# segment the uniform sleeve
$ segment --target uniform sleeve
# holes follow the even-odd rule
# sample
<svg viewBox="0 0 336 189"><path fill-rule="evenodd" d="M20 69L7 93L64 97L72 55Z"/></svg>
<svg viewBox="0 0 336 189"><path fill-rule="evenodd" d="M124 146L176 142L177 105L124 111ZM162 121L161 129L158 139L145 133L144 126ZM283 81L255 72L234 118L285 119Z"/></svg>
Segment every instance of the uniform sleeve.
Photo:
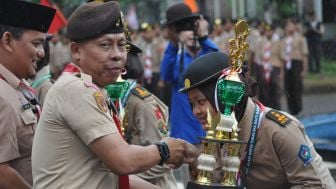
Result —
<svg viewBox="0 0 336 189"><path fill-rule="evenodd" d="M20 157L16 132L16 127L18 127L14 124L17 123L16 116L8 102L7 102L2 98L0 96L0 106L1 110L0 117L0 163L7 162L13 159Z"/></svg>
<svg viewBox="0 0 336 189"><path fill-rule="evenodd" d="M87 145L94 141L96 139L106 135L118 132L117 128L108 110L104 111L104 108L108 109L104 98L102 101L96 99L94 94L99 91L95 89L84 85L83 81L77 80L63 88L63 91L61 91L61 105L60 109L61 115L64 120L69 127L80 137L83 142ZM101 108L98 107L103 107L103 111Z"/></svg>
<svg viewBox="0 0 336 189"><path fill-rule="evenodd" d="M136 123L135 127L138 129L140 137L140 144L138 145L149 145L154 143L162 139L161 133L160 132L158 128L158 120L155 116L155 103L153 100L152 96L146 98L150 98L149 100L145 99L146 101L140 99L138 100L134 110L135 122Z"/></svg>
<svg viewBox="0 0 336 189"><path fill-rule="evenodd" d="M175 66L177 59L178 48L175 46L170 42L169 42L164 54L163 59L161 63L160 70L161 79L165 81L173 81L176 70L175 71Z"/></svg>
<svg viewBox="0 0 336 189"><path fill-rule="evenodd" d="M293 121L284 128L276 124L275 127L281 127L278 132L274 135L273 140L273 144L286 174L288 180L292 185L291 189L312 188L325 188L325 184L333 181L330 181L331 177L329 172L327 168L324 164L321 158L317 153L314 148L312 142L308 138L304 132L303 126L298 121Z"/></svg>

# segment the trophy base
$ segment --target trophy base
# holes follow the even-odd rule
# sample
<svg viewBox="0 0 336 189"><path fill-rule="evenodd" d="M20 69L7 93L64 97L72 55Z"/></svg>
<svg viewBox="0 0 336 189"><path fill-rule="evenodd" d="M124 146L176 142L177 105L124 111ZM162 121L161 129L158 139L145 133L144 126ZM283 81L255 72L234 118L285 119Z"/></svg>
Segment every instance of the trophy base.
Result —
<svg viewBox="0 0 336 189"><path fill-rule="evenodd" d="M231 186L224 186L219 184L203 185L193 182L188 182L186 189L242 189L245 187Z"/></svg>

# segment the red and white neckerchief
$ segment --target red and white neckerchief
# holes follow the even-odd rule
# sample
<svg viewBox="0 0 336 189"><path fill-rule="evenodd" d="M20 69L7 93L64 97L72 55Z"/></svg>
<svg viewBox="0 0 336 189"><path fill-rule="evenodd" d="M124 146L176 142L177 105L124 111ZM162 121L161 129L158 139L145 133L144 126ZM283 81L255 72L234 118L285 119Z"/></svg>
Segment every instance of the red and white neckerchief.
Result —
<svg viewBox="0 0 336 189"><path fill-rule="evenodd" d="M272 65L270 61L271 60L272 52L272 45L271 41L270 41L266 39L266 42L263 48L263 57L262 61L263 71L263 75L267 83L271 82L270 81L270 78L272 70Z"/></svg>
<svg viewBox="0 0 336 189"><path fill-rule="evenodd" d="M291 61L291 56L292 46L293 38L292 36L288 36L285 40L285 58L286 64L285 66L287 70L291 69L292 66Z"/></svg>
<svg viewBox="0 0 336 189"><path fill-rule="evenodd" d="M147 47L145 51L145 54L143 58L144 62L144 77L149 83L151 80L153 75L152 68L152 63L153 61L151 49L151 45L147 46Z"/></svg>

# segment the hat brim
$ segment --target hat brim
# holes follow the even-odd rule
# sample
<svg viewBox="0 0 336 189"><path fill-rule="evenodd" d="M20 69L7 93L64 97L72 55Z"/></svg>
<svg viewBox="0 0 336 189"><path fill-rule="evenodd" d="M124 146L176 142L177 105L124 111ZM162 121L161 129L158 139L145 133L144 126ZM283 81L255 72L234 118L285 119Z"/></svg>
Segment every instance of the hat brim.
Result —
<svg viewBox="0 0 336 189"><path fill-rule="evenodd" d="M186 93L192 90L205 84L209 81L215 78L218 78L223 72L223 70L220 71L210 76L203 80L188 87L181 88L178 92L181 93Z"/></svg>
<svg viewBox="0 0 336 189"><path fill-rule="evenodd" d="M202 16L199 14L193 14L191 15L186 17L182 17L178 19L173 20L169 22L168 23L166 19L161 21L160 20L161 25L171 25L178 22L185 20L192 19L198 19Z"/></svg>
<svg viewBox="0 0 336 189"><path fill-rule="evenodd" d="M127 44L131 45L130 46L130 50L129 53L138 54L138 53L142 53L142 50L134 44L128 40L126 40Z"/></svg>

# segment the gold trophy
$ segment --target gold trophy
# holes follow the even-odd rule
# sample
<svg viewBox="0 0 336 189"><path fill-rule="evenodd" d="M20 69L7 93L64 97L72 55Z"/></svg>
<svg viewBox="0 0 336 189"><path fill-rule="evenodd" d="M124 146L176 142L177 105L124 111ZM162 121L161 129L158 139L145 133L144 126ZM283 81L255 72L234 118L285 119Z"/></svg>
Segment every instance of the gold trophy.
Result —
<svg viewBox="0 0 336 189"><path fill-rule="evenodd" d="M208 123L205 128L206 132L206 134L205 139L209 139L207 140L202 140L202 152L200 156L198 158L198 164L197 169L200 170L197 177L196 182L200 184L209 185L212 183L212 173L214 170L214 166L216 162L216 160L213 154L215 153L216 143L211 142L211 140L215 139L215 128L216 124L214 122L210 113L210 111L208 108L207 113L207 121Z"/></svg>
<svg viewBox="0 0 336 189"><path fill-rule="evenodd" d="M238 123L236 119L233 107L239 103L245 92L245 85L240 79L238 74L242 71L241 68L248 48L247 37L250 30L245 20L241 20L236 23L234 30L235 32L235 38L230 40L230 61L231 66L227 73L220 77L217 82L217 105L222 107L223 110L213 119L208 111L208 127L206 127L206 137L201 137L203 150L198 159L198 168L200 171L195 183L188 184L188 188L202 189L209 188L242 188L238 182L238 175L241 161L240 158L240 149L242 145L247 143L247 141L239 141L238 138L239 134ZM216 148L218 144L222 144L221 151L222 170L225 174L221 183L212 183L212 172L214 168L215 160L214 156Z"/></svg>

